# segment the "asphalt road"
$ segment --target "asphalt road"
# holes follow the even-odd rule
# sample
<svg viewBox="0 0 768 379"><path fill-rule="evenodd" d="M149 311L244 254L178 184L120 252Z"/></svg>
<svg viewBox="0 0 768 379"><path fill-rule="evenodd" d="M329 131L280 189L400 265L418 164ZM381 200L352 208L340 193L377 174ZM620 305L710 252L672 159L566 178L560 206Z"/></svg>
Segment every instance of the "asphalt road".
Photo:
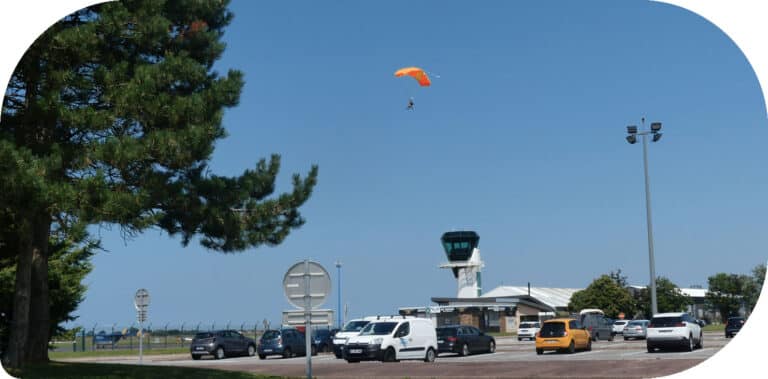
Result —
<svg viewBox="0 0 768 379"><path fill-rule="evenodd" d="M620 336L613 341L594 341L592 351L569 354L550 352L536 356L533 341L518 341L514 338L506 337L497 338L497 352L492 354L481 354L462 357L450 354L440 355L434 364L410 360L397 363L365 362L351 364L336 358L331 354L321 354L312 358L312 373L315 378L355 378L364 377L387 378L433 378L524 378L643 378L663 376L679 372L694 366L712 356L728 342L721 333L705 333L703 348L692 352L676 351L647 353L644 340L624 341ZM306 377L306 357L286 359L275 357L261 360L256 357L238 357L221 360L205 359L194 361L186 354L185 355L144 356L144 365L166 365L211 368L295 377ZM93 361L132 364L139 363L135 357L89 359Z"/></svg>

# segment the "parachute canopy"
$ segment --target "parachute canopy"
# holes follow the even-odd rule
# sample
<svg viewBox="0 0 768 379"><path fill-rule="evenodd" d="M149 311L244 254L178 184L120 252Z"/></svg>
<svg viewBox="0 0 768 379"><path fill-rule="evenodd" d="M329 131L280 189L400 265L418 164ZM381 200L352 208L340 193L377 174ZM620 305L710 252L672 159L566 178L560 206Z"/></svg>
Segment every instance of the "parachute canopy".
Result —
<svg viewBox="0 0 768 379"><path fill-rule="evenodd" d="M395 77L410 76L417 80L420 86L430 86L431 83L429 78L424 70L420 68L416 67L407 67L405 68L401 68L395 72Z"/></svg>

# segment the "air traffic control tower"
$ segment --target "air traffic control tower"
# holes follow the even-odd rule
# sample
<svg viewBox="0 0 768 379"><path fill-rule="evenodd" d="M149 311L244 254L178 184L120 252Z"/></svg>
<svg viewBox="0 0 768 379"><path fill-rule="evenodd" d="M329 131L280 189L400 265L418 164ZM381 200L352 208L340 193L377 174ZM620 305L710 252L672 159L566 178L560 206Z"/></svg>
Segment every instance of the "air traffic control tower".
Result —
<svg viewBox="0 0 768 379"><path fill-rule="evenodd" d="M479 235L473 231L456 231L444 233L441 239L442 244L449 262L440 265L439 268L451 268L458 285L457 298L474 298L482 296L481 273L483 263L480 258L480 252L478 248L479 240Z"/></svg>

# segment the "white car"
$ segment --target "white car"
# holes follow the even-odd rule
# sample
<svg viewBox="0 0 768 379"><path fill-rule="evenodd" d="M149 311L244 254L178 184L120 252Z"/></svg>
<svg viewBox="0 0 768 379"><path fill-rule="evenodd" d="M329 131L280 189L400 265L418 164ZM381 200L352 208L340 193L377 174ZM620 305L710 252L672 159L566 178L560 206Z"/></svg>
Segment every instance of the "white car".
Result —
<svg viewBox="0 0 768 379"><path fill-rule="evenodd" d="M703 347L703 332L700 326L693 317L686 313L680 312L674 313L663 313L654 315L647 328L646 344L649 353L654 352L657 348L661 349L671 347L681 347L688 351Z"/></svg>
<svg viewBox="0 0 768 379"><path fill-rule="evenodd" d="M539 322L521 322L517 333L517 337L518 341L522 341L524 339L536 340L536 335L539 331L541 326Z"/></svg>
<svg viewBox="0 0 768 379"><path fill-rule="evenodd" d="M366 325L358 335L349 338L343 350L344 358L350 363L355 363L365 360L377 360L387 362L395 362L407 359L422 360L426 362L434 362L438 351L436 328L430 319L422 318L393 318L373 321Z"/></svg>
<svg viewBox="0 0 768 379"><path fill-rule="evenodd" d="M613 323L612 330L614 334L623 334L624 329L628 323L630 321L626 320L617 320Z"/></svg>

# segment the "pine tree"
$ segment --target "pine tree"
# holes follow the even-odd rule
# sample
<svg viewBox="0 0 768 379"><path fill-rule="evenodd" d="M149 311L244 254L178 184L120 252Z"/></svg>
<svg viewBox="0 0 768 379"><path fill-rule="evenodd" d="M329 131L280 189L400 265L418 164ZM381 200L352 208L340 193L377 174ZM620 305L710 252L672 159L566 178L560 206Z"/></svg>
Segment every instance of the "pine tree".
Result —
<svg viewBox="0 0 768 379"><path fill-rule="evenodd" d="M180 237L184 246L197 236L204 247L223 252L233 252L263 245L278 245L291 231L305 223L298 209L309 197L318 177L316 165L303 177L294 173L292 191L272 196L281 161L278 154L258 161L254 167L233 178L209 174L207 166L216 141L226 136L222 121L224 109L238 104L244 75L235 69L222 76L211 68L224 51L221 35L233 16L223 0L126 0L87 7L57 22L35 41L16 67L3 100L0 137L0 207L11 220L18 234L13 323L5 364L15 368L27 363L47 361L48 324L50 320L48 264L49 238L53 232L71 233L95 224L116 224L131 236L154 226Z"/></svg>

